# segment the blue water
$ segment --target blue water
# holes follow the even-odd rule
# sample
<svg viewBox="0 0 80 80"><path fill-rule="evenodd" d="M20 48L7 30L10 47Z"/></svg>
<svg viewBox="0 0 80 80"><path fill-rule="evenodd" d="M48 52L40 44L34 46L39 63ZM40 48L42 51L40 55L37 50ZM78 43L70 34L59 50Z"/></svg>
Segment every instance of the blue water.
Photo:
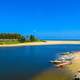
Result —
<svg viewBox="0 0 80 80"><path fill-rule="evenodd" d="M53 65L48 62L53 59L53 60L57 58L60 54L60 53L70 51L80 51L80 45L50 45L48 46L35 46L19 47L12 47L0 48L0 80L31 80L31 78L37 74L38 74L43 71L51 67L55 67Z"/></svg>

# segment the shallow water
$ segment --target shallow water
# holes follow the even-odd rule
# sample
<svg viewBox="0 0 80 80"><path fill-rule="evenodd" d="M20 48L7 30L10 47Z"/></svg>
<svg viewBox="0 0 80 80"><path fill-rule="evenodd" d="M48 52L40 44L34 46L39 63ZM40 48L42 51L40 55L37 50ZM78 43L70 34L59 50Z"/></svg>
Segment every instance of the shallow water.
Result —
<svg viewBox="0 0 80 80"><path fill-rule="evenodd" d="M33 76L33 80L73 80L73 77L69 70L68 70L65 68L61 69L57 68L52 68L50 69L49 69L41 73L34 77Z"/></svg>
<svg viewBox="0 0 80 80"><path fill-rule="evenodd" d="M54 60L61 54L59 53L70 51L79 51L80 49L80 45L50 45L52 46L48 45L50 46L35 46L19 47L10 47L0 48L0 80L33 80L35 76L36 77L40 75L38 74L42 75L41 74L46 72L47 73L51 71L52 71L51 69L53 69L53 70L54 73L59 76L57 73L55 73L54 66L53 64L49 63L50 60ZM54 80L53 78L52 80ZM48 72L47 71L48 69Z"/></svg>

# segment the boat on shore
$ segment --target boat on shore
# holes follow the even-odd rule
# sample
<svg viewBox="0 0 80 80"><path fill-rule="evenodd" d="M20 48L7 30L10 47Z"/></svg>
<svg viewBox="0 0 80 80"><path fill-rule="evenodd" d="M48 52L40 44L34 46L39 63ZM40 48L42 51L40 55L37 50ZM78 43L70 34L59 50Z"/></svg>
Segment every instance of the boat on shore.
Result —
<svg viewBox="0 0 80 80"><path fill-rule="evenodd" d="M53 61L51 60L50 62L55 64L59 64L63 62L58 60Z"/></svg>
<svg viewBox="0 0 80 80"><path fill-rule="evenodd" d="M58 67L60 67L70 64L72 64L72 59L75 57L71 54L73 53L68 52L61 54L61 55L58 59L53 61L54 60L49 61L54 64Z"/></svg>

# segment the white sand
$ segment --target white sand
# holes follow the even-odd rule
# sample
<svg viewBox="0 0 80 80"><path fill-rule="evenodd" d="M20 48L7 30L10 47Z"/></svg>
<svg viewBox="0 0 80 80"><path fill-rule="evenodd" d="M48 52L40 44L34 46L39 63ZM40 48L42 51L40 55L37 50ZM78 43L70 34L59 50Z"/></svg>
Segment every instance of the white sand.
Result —
<svg viewBox="0 0 80 80"><path fill-rule="evenodd" d="M80 41L48 41L44 42L29 42L16 44L6 44L0 45L0 47L6 47L19 46L30 46L43 45L51 45L64 44L80 44Z"/></svg>

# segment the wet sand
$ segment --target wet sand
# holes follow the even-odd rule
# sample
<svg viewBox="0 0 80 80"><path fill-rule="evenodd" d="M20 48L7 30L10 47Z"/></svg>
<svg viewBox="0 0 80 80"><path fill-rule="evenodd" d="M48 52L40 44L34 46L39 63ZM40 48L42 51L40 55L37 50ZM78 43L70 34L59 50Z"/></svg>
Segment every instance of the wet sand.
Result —
<svg viewBox="0 0 80 80"><path fill-rule="evenodd" d="M72 55L74 55L74 59L72 60L72 64L71 65L67 65L67 68L74 74L78 71L80 70L80 52L76 52Z"/></svg>
<svg viewBox="0 0 80 80"><path fill-rule="evenodd" d="M65 68L66 69L53 68L50 69L45 71L39 74L32 78L34 79L31 80L72 80L72 74L69 72L71 71L69 71Z"/></svg>

